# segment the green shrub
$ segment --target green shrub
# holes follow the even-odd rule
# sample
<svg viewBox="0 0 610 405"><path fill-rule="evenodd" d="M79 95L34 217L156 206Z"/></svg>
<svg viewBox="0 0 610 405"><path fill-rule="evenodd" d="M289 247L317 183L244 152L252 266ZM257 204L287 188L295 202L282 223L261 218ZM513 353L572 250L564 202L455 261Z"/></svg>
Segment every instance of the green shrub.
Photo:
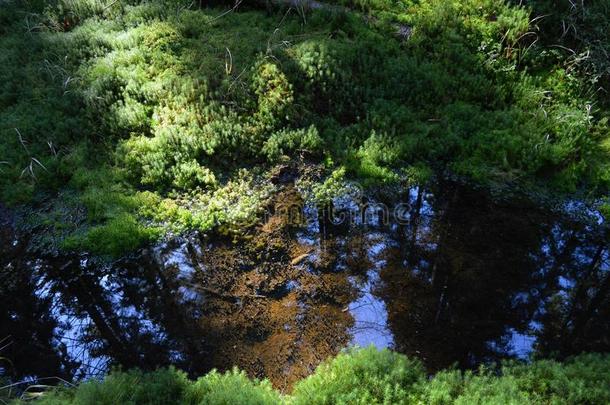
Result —
<svg viewBox="0 0 610 405"><path fill-rule="evenodd" d="M62 390L54 394L43 396L41 400L36 402L44 405L59 404L84 405L114 405L118 404L133 405L163 405L173 403L180 403L185 390L190 383L185 373L171 368L148 373L136 370L125 372L113 372L102 380L91 380L81 384L74 390Z"/></svg>
<svg viewBox="0 0 610 405"><path fill-rule="evenodd" d="M520 390L527 393L538 403L594 404L610 402L610 365L608 355L586 354L568 360L562 363L550 360L539 360L530 365L518 364L509 364L502 369L504 378L511 378L515 380Z"/></svg>
<svg viewBox="0 0 610 405"><path fill-rule="evenodd" d="M545 404L598 404L607 403L610 399L610 388L608 376L609 359L607 355L591 355L578 356L563 363L547 360L542 360L529 364L509 363L502 366L500 375L493 369L481 368L477 374L470 372L448 371L439 372L430 382L421 383L416 390L419 403L426 404Z"/></svg>
<svg viewBox="0 0 610 405"><path fill-rule="evenodd" d="M205 376L197 380L186 390L185 397L185 403L195 405L255 405L280 404L280 396L272 387L268 381L250 380L243 371L234 370L221 374L214 370Z"/></svg>
<svg viewBox="0 0 610 405"><path fill-rule="evenodd" d="M133 251L158 237L159 230L151 227L146 227L140 223L136 217L126 212L122 212L115 215L105 223L93 226L84 231L84 235L75 234L65 239L62 244L62 247L67 250L80 250L89 251L95 254L103 256L119 257L123 254Z"/></svg>
<svg viewBox="0 0 610 405"><path fill-rule="evenodd" d="M298 150L313 152L317 152L321 149L323 141L314 125L310 127L306 129L291 130L285 129L273 133L265 142L262 149L262 153L271 161L277 160L280 156L285 155Z"/></svg>
<svg viewBox="0 0 610 405"><path fill-rule="evenodd" d="M529 364L510 362L500 368L481 367L478 372L451 370L441 371L431 378L426 378L421 363L394 352L370 348L354 349L344 352L320 365L312 375L297 383L291 394L281 395L271 387L270 382L250 379L237 369L224 373L213 371L195 381L188 380L185 374L172 368L146 373L135 370L127 372L114 371L102 381L90 380L70 389L64 388L45 393L36 403L43 405L90 405L119 404L144 405L167 404L199 405L278 404L419 404L433 405L456 404L545 404L605 404L610 402L610 355L584 354L561 363L549 360L539 360Z"/></svg>
<svg viewBox="0 0 610 405"><path fill-rule="evenodd" d="M293 392L295 404L394 404L407 403L411 386L424 378L423 367L419 361L409 359L399 354L386 350L379 351L373 347L339 354L336 358L320 365L314 374L296 385Z"/></svg>
<svg viewBox="0 0 610 405"><path fill-rule="evenodd" d="M290 119L290 109L294 100L292 87L284 73L280 70L276 64L264 61L255 66L252 81L252 85L258 102L257 121L265 128L273 128L278 127L281 123L286 122Z"/></svg>
<svg viewBox="0 0 610 405"><path fill-rule="evenodd" d="M173 168L173 177L174 175L173 185L180 189L191 190L201 186L213 186L217 184L215 176L209 169L202 166L195 160L181 163Z"/></svg>

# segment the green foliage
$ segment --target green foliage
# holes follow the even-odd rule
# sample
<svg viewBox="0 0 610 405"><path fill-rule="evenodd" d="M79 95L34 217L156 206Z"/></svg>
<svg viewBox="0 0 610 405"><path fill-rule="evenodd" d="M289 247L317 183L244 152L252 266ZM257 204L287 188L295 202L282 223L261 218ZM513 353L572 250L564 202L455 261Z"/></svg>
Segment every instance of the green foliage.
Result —
<svg viewBox="0 0 610 405"><path fill-rule="evenodd" d="M366 185L429 178L429 170L454 172L485 184L514 184L598 197L607 193L610 181L608 109L601 89L608 80L608 4L601 0L569 7L568 2L529 1L524 5L498 0L445 1L345 0L332 2L371 15L367 17L340 7L298 13L197 9L184 0L108 2L93 0L58 0L54 2L4 2L0 16L0 200L11 205L54 206L86 211L85 221L47 227L55 239L67 239L63 246L120 255L119 245L134 248L163 230L229 228L254 219L270 190L264 175L276 164L297 153L315 163L326 162L329 174L339 169ZM97 243L91 238L125 237L129 244ZM50 202L59 195L73 196L66 204ZM66 214L46 213L41 217L70 218Z"/></svg>
<svg viewBox="0 0 610 405"><path fill-rule="evenodd" d="M539 360L530 365L515 363L508 363L501 368L501 377L492 369L482 368L477 375L471 372L445 371L438 373L430 382L420 383L416 394L419 403L432 404L560 404L600 404L610 402L610 387L608 378L609 364L608 355L582 355L562 363L549 360Z"/></svg>
<svg viewBox="0 0 610 405"><path fill-rule="evenodd" d="M174 179L172 184L177 188L187 190L196 188L200 186L212 186L216 185L216 178L211 170L201 165L195 160L192 160L187 162L183 162L173 168Z"/></svg>
<svg viewBox="0 0 610 405"><path fill-rule="evenodd" d="M349 193L349 185L346 179L346 171L345 167L340 167L332 172L322 183L314 184L311 188L311 195L314 201L322 205L330 203L333 198Z"/></svg>
<svg viewBox="0 0 610 405"><path fill-rule="evenodd" d="M233 369L232 371L222 374L214 370L205 376L200 378L189 387L185 394L184 404L202 405L204 404L217 405L255 405L280 404L280 395L272 388L271 384L267 381L250 380L243 371Z"/></svg>
<svg viewBox="0 0 610 405"><path fill-rule="evenodd" d="M171 368L156 371L152 373L146 373L136 370L125 372L113 372L101 381L93 380L80 384L76 390L63 390L51 395L45 395L37 403L48 405L62 404L83 405L93 404L102 405L114 405L118 404L133 405L145 404L150 405L163 405L171 403L178 403L191 383L184 373Z"/></svg>
<svg viewBox="0 0 610 405"><path fill-rule="evenodd" d="M127 213L120 213L101 225L94 226L86 230L83 236L76 234L64 239L62 247L68 250L86 250L99 255L108 255L113 257L117 257L127 252L133 251L140 247L147 242L156 239L159 235L155 228L146 227L138 221L136 217Z"/></svg>
<svg viewBox="0 0 610 405"><path fill-rule="evenodd" d="M271 161L277 160L278 158L291 152L302 151L315 152L321 149L323 141L314 125L306 129L290 130L283 129L272 134L269 137L264 143L262 151L265 156Z"/></svg>
<svg viewBox="0 0 610 405"><path fill-rule="evenodd" d="M406 403L412 385L424 378L424 371L420 362L387 350L379 351L372 346L364 349L340 354L334 359L319 366L315 374L298 383L294 389L294 404L395 404Z"/></svg>
<svg viewBox="0 0 610 405"><path fill-rule="evenodd" d="M365 349L351 349L320 365L312 375L297 383L290 395L281 395L273 389L268 381L252 380L236 369L222 374L214 370L195 381L188 380L185 374L172 368L146 373L139 371L113 372L102 381L92 380L80 384L74 389L62 389L44 394L36 403L43 405L78 405L131 404L135 405L174 404L192 405L275 404L423 404L430 405L453 404L587 404L602 404L610 402L610 359L609 355L587 354L578 356L561 363L549 360L540 360L529 364L509 362L498 369L482 367L477 373L454 370L441 371L431 378L426 377L420 362L390 351L370 347Z"/></svg>
<svg viewBox="0 0 610 405"><path fill-rule="evenodd" d="M356 154L358 167L357 169L360 176L364 178L373 178L382 181L396 181L400 178L392 171L392 167L396 167L401 155L402 145L395 139L386 135L379 135L373 130L370 136L364 142Z"/></svg>
<svg viewBox="0 0 610 405"><path fill-rule="evenodd" d="M206 192L200 191L193 195L180 198L160 198L157 193L147 192L138 193L135 198L139 203L139 211L144 217L152 219L156 223L175 232L180 232L190 229L198 229L206 231L215 228L222 233L232 233L249 226L258 218L263 206L267 203L273 190L273 186L267 183L263 184L255 179L254 175L244 169L233 175L231 180L219 188Z"/></svg>
<svg viewBox="0 0 610 405"><path fill-rule="evenodd" d="M265 128L273 128L290 119L289 110L294 100L292 86L289 82L285 74L280 70L276 64L267 62L261 62L255 69L252 80L253 89L258 101L257 121Z"/></svg>
<svg viewBox="0 0 610 405"><path fill-rule="evenodd" d="M579 75L582 79L596 84L593 89L601 93L607 93L610 88L610 62L608 55L610 48L610 3L605 0L594 0L586 2L578 2L539 0L533 1L525 1L533 10L533 14L540 17L537 23L540 27L539 36L543 44L554 47L553 51L546 49L542 50L538 53L532 53L530 57L537 62L544 58L549 63L554 63L558 60L566 60L570 70ZM608 106L607 97L600 95L599 101Z"/></svg>

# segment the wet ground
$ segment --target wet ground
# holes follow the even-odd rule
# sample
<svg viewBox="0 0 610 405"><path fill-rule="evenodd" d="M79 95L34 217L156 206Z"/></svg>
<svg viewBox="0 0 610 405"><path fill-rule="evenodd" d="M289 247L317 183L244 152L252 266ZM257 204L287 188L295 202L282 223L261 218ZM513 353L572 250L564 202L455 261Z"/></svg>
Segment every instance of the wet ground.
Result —
<svg viewBox="0 0 610 405"><path fill-rule="evenodd" d="M463 369L509 357L551 356L562 357L585 351L610 351L610 257L607 228L594 213L577 218L544 210L524 201L501 201L467 186L445 181L428 188L414 187L381 191L365 197L355 191L321 208L305 200L290 181L283 186L261 224L229 237L194 234L175 238L110 264L101 264L86 256L33 256L25 251L27 243L15 234L8 211L3 210L0 285L0 356L12 360L1 364L0 372L14 380L42 377L60 377L70 380L99 375L115 365L148 369L173 364L196 376L214 368L224 370L236 365L253 376L269 378L276 387L287 390L297 380L311 373L320 362L349 345L388 347L422 359L430 372L456 364Z"/></svg>

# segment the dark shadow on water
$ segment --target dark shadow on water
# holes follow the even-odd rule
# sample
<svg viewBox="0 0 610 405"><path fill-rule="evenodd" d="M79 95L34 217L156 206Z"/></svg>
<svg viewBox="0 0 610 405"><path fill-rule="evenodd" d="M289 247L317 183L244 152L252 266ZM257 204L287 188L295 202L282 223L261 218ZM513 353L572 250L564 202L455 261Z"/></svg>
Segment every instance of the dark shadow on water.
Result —
<svg viewBox="0 0 610 405"><path fill-rule="evenodd" d="M368 196L367 202L401 203L410 208L399 221L367 221L345 225L331 222L313 205L307 203L299 224L285 220L277 209L238 242L194 234L168 241L111 264L100 264L86 256L35 257L24 250L26 235L14 235L7 211L3 211L0 304L1 356L11 360L2 364L2 373L16 381L29 378L55 376L70 380L100 375L114 365L151 369L172 364L198 376L213 368L226 369L236 365L255 377L269 377L276 386L284 388L311 372L321 361L349 345L388 347L422 359L431 372L455 364L468 369L482 363L513 357L526 359L533 355L559 358L584 351L608 351L610 347L610 274L608 236L602 227L544 211L523 202L497 202L486 194L455 183L443 183L426 190L415 187L389 195ZM304 203L296 190L288 186L276 198L276 207L287 202ZM359 205L353 201L335 200L335 212Z"/></svg>

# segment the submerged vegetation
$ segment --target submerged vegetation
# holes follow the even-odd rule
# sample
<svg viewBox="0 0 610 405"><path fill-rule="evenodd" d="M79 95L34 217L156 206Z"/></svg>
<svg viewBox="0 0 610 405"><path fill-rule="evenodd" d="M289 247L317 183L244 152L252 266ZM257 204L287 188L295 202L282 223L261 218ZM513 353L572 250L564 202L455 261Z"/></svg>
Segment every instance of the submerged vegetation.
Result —
<svg viewBox="0 0 610 405"><path fill-rule="evenodd" d="M195 381L190 381L184 373L171 368L149 373L134 371L112 373L102 381L88 381L75 388L68 388L42 394L38 404L110 405L119 404L147 405L160 404L230 404L234 405L243 404L425 404L430 405L457 404L601 404L610 402L610 387L607 382L610 371L610 357L599 355L581 355L562 363L546 360L536 361L531 364L508 363L498 368L482 368L477 373L449 370L440 372L430 379L426 377L421 364L404 356L387 350L379 351L372 347L343 353L318 367L315 373L297 384L291 395L283 395L274 390L267 381L252 380L236 369L222 374L214 371Z"/></svg>
<svg viewBox="0 0 610 405"><path fill-rule="evenodd" d="M599 201L607 196L610 179L610 144L607 103L610 14L606 0L556 6L554 1L507 2L500 0L334 1L342 7L290 8L282 2L256 2L231 9L200 7L195 2L172 0L104 2L100 0L8 1L0 6L0 201L12 206L29 207L26 225L37 229L40 246L118 256L164 234L192 229L230 232L258 217L274 190L273 175L287 162L319 166L339 180L348 177L370 184L422 181L434 173L454 173L487 185L521 186Z"/></svg>

